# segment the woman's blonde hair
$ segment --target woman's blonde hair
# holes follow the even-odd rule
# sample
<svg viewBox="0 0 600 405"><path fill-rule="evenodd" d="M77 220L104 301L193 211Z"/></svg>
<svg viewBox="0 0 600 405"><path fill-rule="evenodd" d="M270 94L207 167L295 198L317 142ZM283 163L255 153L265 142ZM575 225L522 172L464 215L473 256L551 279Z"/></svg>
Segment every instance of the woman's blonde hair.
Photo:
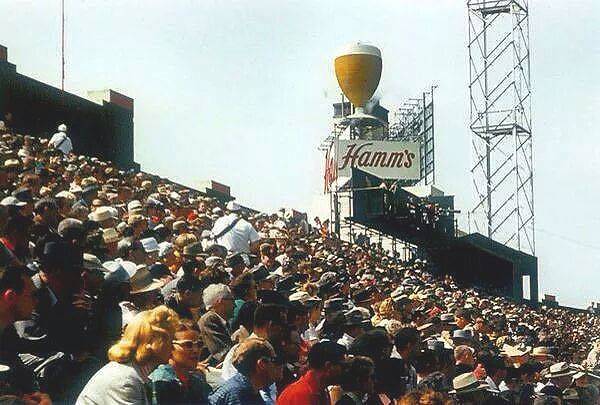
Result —
<svg viewBox="0 0 600 405"><path fill-rule="evenodd" d="M144 364L156 358L156 353L162 352L166 345L170 346L174 336L179 320L177 314L172 310L163 305L150 310L144 311L135 316L132 321L128 324L119 342L118 342L109 349L108 354L109 360L122 363L134 362L138 364Z"/></svg>

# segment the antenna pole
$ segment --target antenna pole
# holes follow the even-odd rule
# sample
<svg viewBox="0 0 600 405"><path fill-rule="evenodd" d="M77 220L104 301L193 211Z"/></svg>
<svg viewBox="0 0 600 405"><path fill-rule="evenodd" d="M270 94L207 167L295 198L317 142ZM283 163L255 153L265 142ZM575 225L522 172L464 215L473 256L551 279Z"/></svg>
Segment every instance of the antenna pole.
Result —
<svg viewBox="0 0 600 405"><path fill-rule="evenodd" d="M65 91L64 90L65 74L65 11L64 13L65 0L61 0L61 90Z"/></svg>

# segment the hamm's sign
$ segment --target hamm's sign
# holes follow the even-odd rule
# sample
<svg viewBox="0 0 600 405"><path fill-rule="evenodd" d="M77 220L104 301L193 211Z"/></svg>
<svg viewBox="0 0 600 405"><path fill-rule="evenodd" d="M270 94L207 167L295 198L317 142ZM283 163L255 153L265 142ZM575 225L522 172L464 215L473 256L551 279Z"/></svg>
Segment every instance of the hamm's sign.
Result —
<svg viewBox="0 0 600 405"><path fill-rule="evenodd" d="M420 152L419 143L415 142L380 141L356 140L339 140L336 153L337 161L337 176L350 177L352 167L362 170L383 179L397 179L416 180L420 179Z"/></svg>

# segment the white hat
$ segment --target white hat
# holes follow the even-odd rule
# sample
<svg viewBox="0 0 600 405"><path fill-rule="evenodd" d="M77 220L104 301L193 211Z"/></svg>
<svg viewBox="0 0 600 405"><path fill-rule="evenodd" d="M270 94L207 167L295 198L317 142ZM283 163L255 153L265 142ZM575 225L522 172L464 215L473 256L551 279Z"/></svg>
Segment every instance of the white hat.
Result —
<svg viewBox="0 0 600 405"><path fill-rule="evenodd" d="M121 222L117 225L116 229L118 233L119 232L121 234L124 232L127 227L128 226L126 222Z"/></svg>
<svg viewBox="0 0 600 405"><path fill-rule="evenodd" d="M241 208L242 207L238 204L232 201L231 201L227 203L226 208L228 210L232 212L239 211Z"/></svg>
<svg viewBox="0 0 600 405"><path fill-rule="evenodd" d="M320 302L321 300L320 298L311 296L311 295L304 291L299 291L294 293L289 296L289 301L292 302L297 301L304 305L312 303Z"/></svg>
<svg viewBox="0 0 600 405"><path fill-rule="evenodd" d="M124 260L120 258L118 258L113 261L104 262L104 266L110 270L112 268L116 268L120 266L124 268L130 277L131 277L136 273L138 269L144 267L144 265L137 265L133 262Z"/></svg>
<svg viewBox="0 0 600 405"><path fill-rule="evenodd" d="M203 302L206 309L210 309L218 302L227 297L231 297L232 295L229 287L223 284L212 284L204 289L203 294Z"/></svg>
<svg viewBox="0 0 600 405"><path fill-rule="evenodd" d="M116 219L114 210L112 207L104 206L102 206L97 208L91 213L88 216L89 219L96 222L100 222L105 221L109 219Z"/></svg>
<svg viewBox="0 0 600 405"><path fill-rule="evenodd" d="M453 390L448 393L457 394L462 394L489 389L489 385L484 381L480 381L476 378L472 372L461 374L453 379Z"/></svg>
<svg viewBox="0 0 600 405"><path fill-rule="evenodd" d="M140 201L138 200L132 200L127 204L127 208L129 212L130 212L137 209L141 209L142 207L142 205Z"/></svg>
<svg viewBox="0 0 600 405"><path fill-rule="evenodd" d="M173 230L178 231L187 226L187 223L185 221L181 220L177 221L174 221L172 225Z"/></svg>
<svg viewBox="0 0 600 405"><path fill-rule="evenodd" d="M70 187L69 191L72 193L82 193L83 189L78 185L73 183L73 184L70 185Z"/></svg>
<svg viewBox="0 0 600 405"><path fill-rule="evenodd" d="M105 275L105 281L112 280L121 283L125 283L130 281L130 275L123 266L121 266L118 262L114 261L108 261L110 262L105 262L103 266L109 271Z"/></svg>
<svg viewBox="0 0 600 405"><path fill-rule="evenodd" d="M67 128L66 124L62 123L64 124L60 124L57 129L58 129L59 132L66 132L68 128Z"/></svg>
<svg viewBox="0 0 600 405"><path fill-rule="evenodd" d="M0 205L5 206L7 206L22 207L26 205L26 203L19 200L15 197L11 196L7 196L9 197L6 197L0 201Z"/></svg>
<svg viewBox="0 0 600 405"><path fill-rule="evenodd" d="M76 200L76 196L71 192L63 190L64 191L61 191L55 195L55 198L61 198L66 199L71 201L75 201Z"/></svg>
<svg viewBox="0 0 600 405"><path fill-rule="evenodd" d="M159 257L162 258L166 256L174 250L174 246L171 242L164 241L158 244L159 252Z"/></svg>
<svg viewBox="0 0 600 405"><path fill-rule="evenodd" d="M153 237L150 237L146 238L140 239L140 243L141 243L146 253L154 252L158 252L159 250L159 246L155 238Z"/></svg>

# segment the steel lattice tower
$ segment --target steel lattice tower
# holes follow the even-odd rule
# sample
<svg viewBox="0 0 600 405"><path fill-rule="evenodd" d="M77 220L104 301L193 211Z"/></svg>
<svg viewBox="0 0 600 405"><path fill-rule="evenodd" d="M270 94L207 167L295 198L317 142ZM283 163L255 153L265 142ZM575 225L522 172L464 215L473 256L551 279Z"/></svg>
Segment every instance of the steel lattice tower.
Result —
<svg viewBox="0 0 600 405"><path fill-rule="evenodd" d="M473 223L477 231L495 240L530 254L535 254L532 136L528 0L468 0L469 54L470 129L472 133L473 166L471 170L475 194L475 204L469 215L469 225Z"/></svg>

